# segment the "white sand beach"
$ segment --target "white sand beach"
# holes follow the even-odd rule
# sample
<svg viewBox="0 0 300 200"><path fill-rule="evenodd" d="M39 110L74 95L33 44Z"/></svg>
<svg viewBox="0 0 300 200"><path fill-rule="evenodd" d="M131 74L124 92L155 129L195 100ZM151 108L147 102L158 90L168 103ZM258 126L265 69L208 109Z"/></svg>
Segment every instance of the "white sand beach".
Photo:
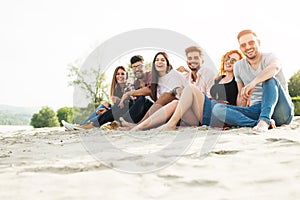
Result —
<svg viewBox="0 0 300 200"><path fill-rule="evenodd" d="M242 128L219 131L203 127L197 128L185 128L174 131L157 132L156 130L133 132L94 129L86 131L65 131L63 127L34 129L0 133L0 200L13 199L29 200L38 199L48 200L115 199L242 199L300 199L300 117L296 117L291 125L277 128L264 133L253 133L250 128Z"/></svg>

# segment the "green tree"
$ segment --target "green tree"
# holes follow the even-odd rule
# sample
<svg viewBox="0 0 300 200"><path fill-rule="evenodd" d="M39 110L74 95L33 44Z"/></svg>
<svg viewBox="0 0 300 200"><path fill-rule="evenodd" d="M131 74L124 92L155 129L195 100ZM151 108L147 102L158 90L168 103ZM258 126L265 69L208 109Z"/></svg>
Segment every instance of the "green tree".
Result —
<svg viewBox="0 0 300 200"><path fill-rule="evenodd" d="M70 123L73 123L74 119L73 121L73 108L69 107L63 107L59 109L58 109L57 113L57 117L60 124L62 127L61 121L64 120Z"/></svg>
<svg viewBox="0 0 300 200"><path fill-rule="evenodd" d="M108 88L108 84L105 84L105 78L106 78L104 73L101 73L101 69L99 66L97 69L81 70L73 64L69 64L69 72L68 77L71 77L73 80L69 82L70 87L71 86L78 86L86 92L86 98L91 99L92 102L95 108L99 105L104 101L106 101L109 99ZM91 80L91 77L93 77L93 80Z"/></svg>
<svg viewBox="0 0 300 200"><path fill-rule="evenodd" d="M57 116L55 111L49 107L48 106L44 106L38 113L33 114L32 118L31 119L30 125L34 127L35 128L48 127L52 127L59 126L59 124Z"/></svg>
<svg viewBox="0 0 300 200"><path fill-rule="evenodd" d="M79 124L83 122L95 109L93 104L88 104L87 107L81 108L83 107L73 107L73 123Z"/></svg>
<svg viewBox="0 0 300 200"><path fill-rule="evenodd" d="M289 79L288 88L290 95L291 96L293 97L300 96L300 70L299 70Z"/></svg>
<svg viewBox="0 0 300 200"><path fill-rule="evenodd" d="M295 116L299 116L300 114L300 96L296 97L292 97L292 99L294 106L294 112Z"/></svg>

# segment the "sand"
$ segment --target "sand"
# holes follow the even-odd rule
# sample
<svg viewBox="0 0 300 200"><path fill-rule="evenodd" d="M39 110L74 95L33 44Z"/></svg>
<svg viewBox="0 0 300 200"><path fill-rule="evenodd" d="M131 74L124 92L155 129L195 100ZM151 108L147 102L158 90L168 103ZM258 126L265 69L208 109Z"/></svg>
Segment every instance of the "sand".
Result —
<svg viewBox="0 0 300 200"><path fill-rule="evenodd" d="M159 132L155 130L132 132L94 129L85 131L65 131L63 127L47 128L0 133L0 200L13 199L27 200L40 199L46 200L85 199L246 199L300 199L300 117L296 117L290 126L284 126L259 134L252 132L250 128L240 128L221 131L205 127L193 128L184 128L174 131Z"/></svg>

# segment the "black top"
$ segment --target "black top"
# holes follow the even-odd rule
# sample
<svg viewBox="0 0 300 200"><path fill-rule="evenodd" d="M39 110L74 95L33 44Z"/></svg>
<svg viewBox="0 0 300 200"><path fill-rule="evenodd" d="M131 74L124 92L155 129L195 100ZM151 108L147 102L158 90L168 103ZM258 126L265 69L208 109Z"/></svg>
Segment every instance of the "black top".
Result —
<svg viewBox="0 0 300 200"><path fill-rule="evenodd" d="M128 83L127 82L123 90L122 89L119 83L117 83L114 89L113 95L119 97L121 99L124 93L125 93L132 90L133 87L132 84Z"/></svg>
<svg viewBox="0 0 300 200"><path fill-rule="evenodd" d="M234 77L231 82L223 84L219 84L220 80L226 76L224 75L215 80L215 83L211 88L210 92L212 97L216 100L228 101L230 105L236 105L236 101L238 93L237 83L236 82Z"/></svg>

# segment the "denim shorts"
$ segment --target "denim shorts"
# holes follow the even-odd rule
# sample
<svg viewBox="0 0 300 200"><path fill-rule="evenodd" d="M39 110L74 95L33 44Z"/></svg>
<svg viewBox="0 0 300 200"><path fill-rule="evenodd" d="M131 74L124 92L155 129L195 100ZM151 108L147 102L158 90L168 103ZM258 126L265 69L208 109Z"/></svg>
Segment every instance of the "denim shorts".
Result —
<svg viewBox="0 0 300 200"><path fill-rule="evenodd" d="M202 123L198 123L201 125L205 125L208 126L210 125L211 117L212 110L214 106L218 103L216 100L213 100L209 99L205 94L204 97L204 101L202 117Z"/></svg>

